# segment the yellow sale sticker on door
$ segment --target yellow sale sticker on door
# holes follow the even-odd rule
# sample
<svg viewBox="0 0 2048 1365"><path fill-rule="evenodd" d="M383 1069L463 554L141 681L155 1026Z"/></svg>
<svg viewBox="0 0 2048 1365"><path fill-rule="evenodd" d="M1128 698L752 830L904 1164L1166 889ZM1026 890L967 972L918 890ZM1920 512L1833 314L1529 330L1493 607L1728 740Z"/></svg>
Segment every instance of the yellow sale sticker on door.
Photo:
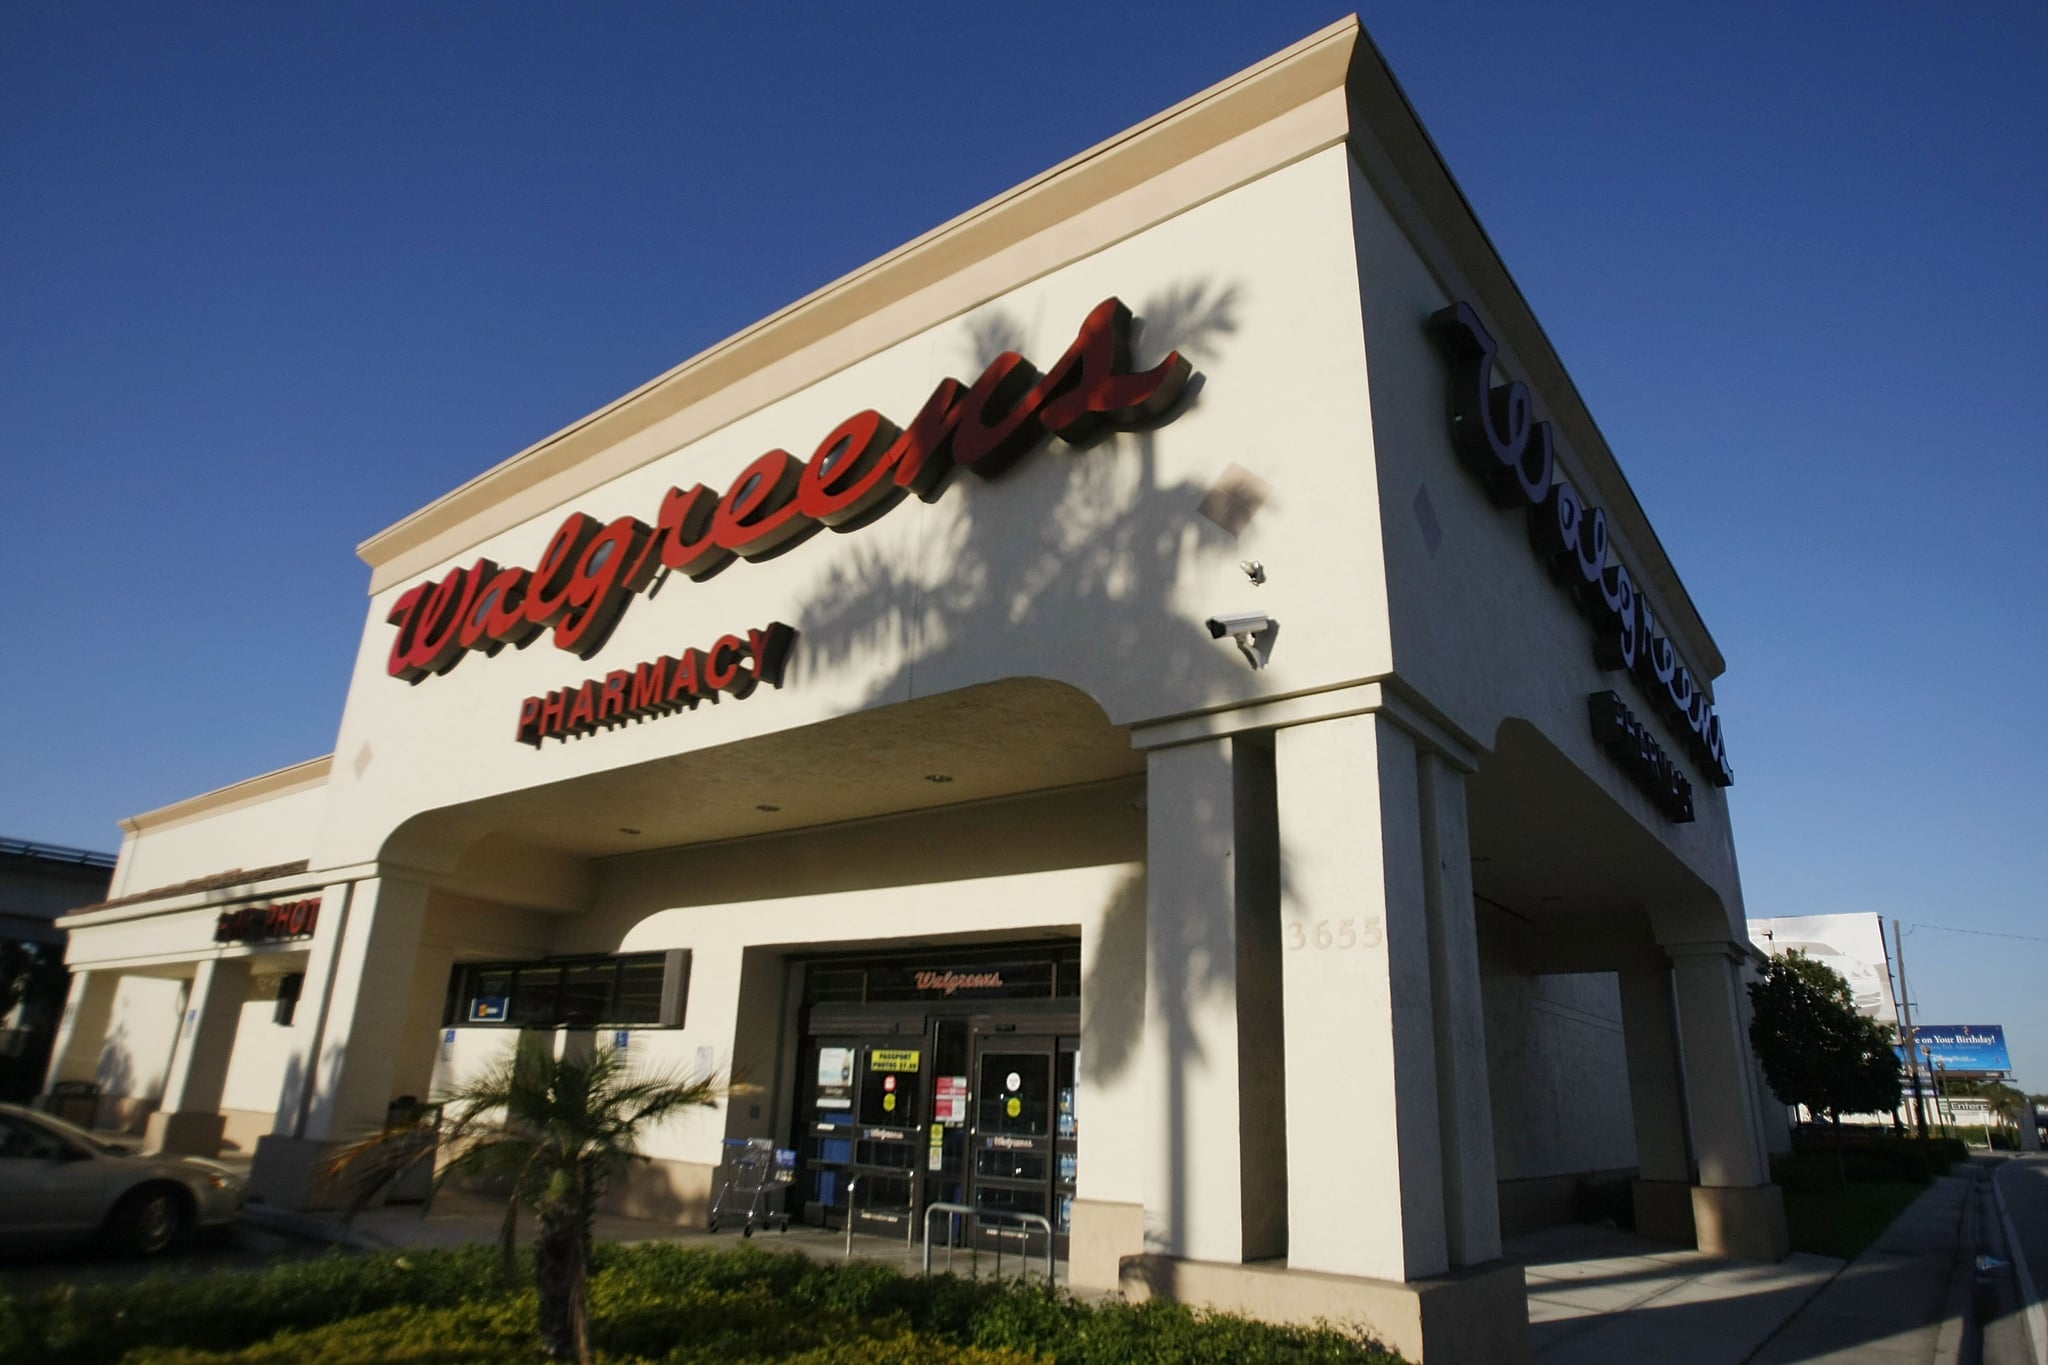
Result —
<svg viewBox="0 0 2048 1365"><path fill-rule="evenodd" d="M870 1054L870 1066L872 1071L905 1072L918 1072L921 1053L917 1050L887 1050L875 1049Z"/></svg>

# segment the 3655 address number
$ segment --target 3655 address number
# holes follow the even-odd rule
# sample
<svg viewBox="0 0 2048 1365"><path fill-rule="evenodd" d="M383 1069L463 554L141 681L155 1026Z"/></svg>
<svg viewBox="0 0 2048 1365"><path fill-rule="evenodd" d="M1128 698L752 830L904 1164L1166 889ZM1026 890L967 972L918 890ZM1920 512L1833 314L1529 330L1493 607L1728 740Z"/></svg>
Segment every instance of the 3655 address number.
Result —
<svg viewBox="0 0 2048 1365"><path fill-rule="evenodd" d="M1297 921L1286 926L1287 945L1290 950L1344 950L1359 947L1377 947L1384 941L1379 917L1317 921L1312 928Z"/></svg>

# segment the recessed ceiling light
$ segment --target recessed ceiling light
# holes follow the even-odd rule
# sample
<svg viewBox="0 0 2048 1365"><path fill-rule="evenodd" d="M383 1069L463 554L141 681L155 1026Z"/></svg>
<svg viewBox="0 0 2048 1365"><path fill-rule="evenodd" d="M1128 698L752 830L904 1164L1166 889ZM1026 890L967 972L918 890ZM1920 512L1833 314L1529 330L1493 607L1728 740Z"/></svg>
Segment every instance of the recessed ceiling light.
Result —
<svg viewBox="0 0 2048 1365"><path fill-rule="evenodd" d="M954 780L950 775L933 773L931 774L926 774L924 778L927 782L937 784L944 784L952 782Z"/></svg>

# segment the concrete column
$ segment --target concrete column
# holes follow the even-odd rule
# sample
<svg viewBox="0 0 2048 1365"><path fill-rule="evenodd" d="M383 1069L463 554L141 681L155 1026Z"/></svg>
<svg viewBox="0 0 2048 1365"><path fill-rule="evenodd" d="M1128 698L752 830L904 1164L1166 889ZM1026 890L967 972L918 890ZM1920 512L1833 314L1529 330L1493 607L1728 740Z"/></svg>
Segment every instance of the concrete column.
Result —
<svg viewBox="0 0 2048 1365"><path fill-rule="evenodd" d="M1618 974L1634 1131L1638 1155L1638 1174L1632 1189L1637 1232L1644 1236L1684 1244L1695 1242L1691 1192L1691 1162L1682 1065L1676 1032L1671 970L1668 964L1622 969Z"/></svg>
<svg viewBox="0 0 2048 1365"><path fill-rule="evenodd" d="M59 1081L95 1081L120 981L120 974L103 971L80 971L71 975L68 995L54 1040L44 1090Z"/></svg>
<svg viewBox="0 0 2048 1365"><path fill-rule="evenodd" d="M1145 1251L1185 1259L1240 1263L1246 1257L1246 1173L1241 1146L1237 858L1237 776L1233 740L1224 738L1153 750L1148 755L1148 865L1146 913L1146 1005L1140 1062L1148 1095Z"/></svg>
<svg viewBox="0 0 2048 1365"><path fill-rule="evenodd" d="M247 958L202 960L198 962L175 1043L159 1109L148 1118L143 1147L147 1151L213 1156L219 1152L226 1121L219 1107L251 974Z"/></svg>
<svg viewBox="0 0 2048 1365"><path fill-rule="evenodd" d="M1493 1260L1501 1255L1498 1188L1493 1133L1464 774L1434 752L1418 754L1424 896L1428 925L1447 1250L1451 1266L1470 1266Z"/></svg>
<svg viewBox="0 0 2048 1365"><path fill-rule="evenodd" d="M396 1060L403 1047L408 1001L414 988L414 967L424 923L427 892L422 884L385 878L357 883L350 902L347 928L338 945L324 1031L302 1137L315 1140L353 1138L382 1127L392 1092Z"/></svg>
<svg viewBox="0 0 2048 1365"><path fill-rule="evenodd" d="M313 1079L327 1025L342 942L347 930L355 886L345 883L323 887L319 917L301 983L301 994L289 1028L288 1057L272 1131L277 1139L302 1138L314 1088Z"/></svg>
<svg viewBox="0 0 2048 1365"><path fill-rule="evenodd" d="M1406 733L1376 713L1288 728L1277 735L1284 973L1290 1268L1403 1281L1441 1274L1451 1266L1446 1214L1445 1133L1456 1132L1458 1148L1491 1136L1443 1124L1427 884L1446 873L1424 847L1423 791L1415 745ZM1485 1053L1460 1057L1455 1050L1482 1036L1476 1025L1444 1040L1449 1065L1465 1065L1484 1082ZM1476 992L1446 1010L1481 1010Z"/></svg>
<svg viewBox="0 0 2048 1365"><path fill-rule="evenodd" d="M1126 1258L1143 1256L1146 1249L1146 1201L1152 1193L1153 1162L1136 1138L1149 1133L1156 1119L1150 1061L1146 1054L1148 876L1136 869L1117 886L1101 918L1082 916L1080 1095L1082 1147L1069 1239L1068 1277L1075 1291L1113 1292L1119 1290Z"/></svg>
<svg viewBox="0 0 2048 1365"><path fill-rule="evenodd" d="M1752 1076L1754 1062L1743 1025L1740 968L1745 955L1739 944L1719 943L1671 946L1692 1135L1699 1166L1699 1185L1692 1196L1700 1250L1758 1260L1778 1260L1790 1249L1781 1197L1771 1178Z"/></svg>
<svg viewBox="0 0 2048 1365"><path fill-rule="evenodd" d="M338 1148L380 1127L400 1076L400 1060L412 1054L404 1045L427 898L423 884L384 877L325 888L301 999L292 1027L291 1052L274 1132L258 1141L251 1191L273 1204L293 1208L336 1206L342 1195L321 1176L325 1160Z"/></svg>

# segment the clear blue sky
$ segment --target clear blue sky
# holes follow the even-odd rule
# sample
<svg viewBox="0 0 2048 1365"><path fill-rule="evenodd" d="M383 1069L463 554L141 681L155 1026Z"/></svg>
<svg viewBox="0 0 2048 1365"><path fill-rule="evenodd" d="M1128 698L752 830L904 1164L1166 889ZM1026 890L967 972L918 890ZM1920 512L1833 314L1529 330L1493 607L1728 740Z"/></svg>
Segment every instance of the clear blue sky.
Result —
<svg viewBox="0 0 2048 1365"><path fill-rule="evenodd" d="M0 834L113 849L117 818L331 749L368 583L354 544L510 454L816 286L1340 17L1335 5L730 6L669 4L102 4L14 0L0 8L0 570L14 604L0 662L13 720L0 754ZM1922 1019L2006 1025L2024 1085L2048 1091L2047 779L2048 518L2048 6L2029 0L1943 5L1823 1L1714 7L1436 3L1373 7L1364 17L1586 396L1731 664L1717 688L1739 781L1732 794L1748 907L1756 916L1871 910L1918 925L1906 942Z"/></svg>

